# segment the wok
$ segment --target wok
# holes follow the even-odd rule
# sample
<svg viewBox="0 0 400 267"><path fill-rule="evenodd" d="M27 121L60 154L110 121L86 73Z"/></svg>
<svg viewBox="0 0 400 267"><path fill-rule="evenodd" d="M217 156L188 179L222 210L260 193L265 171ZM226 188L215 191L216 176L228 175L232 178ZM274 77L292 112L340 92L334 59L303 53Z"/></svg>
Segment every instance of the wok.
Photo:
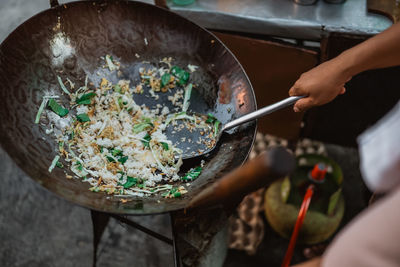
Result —
<svg viewBox="0 0 400 267"><path fill-rule="evenodd" d="M45 91L56 90L61 96L57 81L57 75L61 76L64 81L67 77L77 83L83 84L86 76L98 86L99 77L95 74L102 71L100 57L110 54L117 58L124 67L122 71L125 78L136 79L138 67L145 61L156 63L163 57L173 57L177 65L185 66L189 63L201 67L192 78L199 86L190 108L197 112L212 112L223 123L255 110L256 106L254 94L250 83L240 64L233 55L214 35L195 24L169 11L147 4L130 1L81 1L60 5L57 1L51 0L51 8L36 15L25 22L10 34L0 46L0 138L2 147L26 174L56 195L82 206L98 211L122 214L146 214L167 212L184 208L192 198L211 183L241 164L246 159L254 139L256 127L255 122L245 124L234 131L223 136L219 146L213 154L206 158L206 164L200 177L191 184L189 192L181 198L165 199L160 196L141 198L135 198L130 202L122 203L115 197L89 191L90 184L74 179L67 179L62 169L56 168L49 174L48 168L56 153L56 145L52 137L45 133L46 121L42 120L40 125L34 124L35 117ZM184 169L199 163L199 158L196 162L184 162ZM152 100L143 97L139 102L150 105ZM65 105L68 101L66 96L62 96L61 100ZM136 52L141 58L135 57Z"/></svg>

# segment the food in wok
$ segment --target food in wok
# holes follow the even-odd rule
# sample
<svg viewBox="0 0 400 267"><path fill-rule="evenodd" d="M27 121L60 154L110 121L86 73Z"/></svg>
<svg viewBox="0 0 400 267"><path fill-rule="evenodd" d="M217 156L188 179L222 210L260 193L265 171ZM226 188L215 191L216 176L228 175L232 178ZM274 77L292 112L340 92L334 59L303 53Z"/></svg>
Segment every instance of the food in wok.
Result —
<svg viewBox="0 0 400 267"><path fill-rule="evenodd" d="M196 71L196 66L190 64L184 67L174 66L172 58L163 58L157 67L147 62L143 62L143 66L138 69L140 78L136 81L124 79L120 70L121 64L110 55L106 55L103 59L105 71L97 74L100 82L96 85L87 78L82 86L66 77L57 76L59 87L49 92L45 92L35 120L42 127L46 128L46 133L54 137L57 153L49 168L50 173L55 168L65 168L66 178L78 178L91 184L90 190L96 192L104 192L122 197L133 196L143 197L161 192L165 198L178 197L187 192L190 182L199 176L204 165L204 161L183 175L178 175L182 162L182 150L176 146L180 143L169 140L164 133L167 127L172 127L172 132L200 130L202 136L208 136L187 142L209 142L216 134L220 123L212 114L204 115L195 115L186 113L189 107L192 89L200 85L190 82L190 73ZM135 95L143 95L159 100L160 94L169 93L168 99L174 106L173 110L159 103L153 108L135 102ZM69 97L69 106L64 106L56 100L63 94ZM107 79L106 75L116 74L118 82L114 83ZM40 124L41 118L47 118L49 124ZM66 173L68 168L74 175Z"/></svg>

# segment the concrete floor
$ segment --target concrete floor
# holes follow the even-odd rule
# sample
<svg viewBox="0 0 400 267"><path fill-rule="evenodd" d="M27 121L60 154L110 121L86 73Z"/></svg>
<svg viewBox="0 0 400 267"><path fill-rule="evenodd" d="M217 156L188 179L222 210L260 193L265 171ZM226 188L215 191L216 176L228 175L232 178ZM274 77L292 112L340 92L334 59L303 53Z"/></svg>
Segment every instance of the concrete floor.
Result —
<svg viewBox="0 0 400 267"><path fill-rule="evenodd" d="M0 177L1 181L0 194L0 266L27 266L31 267L62 266L92 266L92 229L90 213L87 209L71 204L57 197L43 188L28 177L18 168L4 151L0 148ZM173 266L172 251L171 247L141 232L124 227L112 219L105 232L99 247L99 253L98 266ZM358 171L358 158L356 150L334 146L329 146L328 152L342 167L345 175L344 190L345 197L351 205L347 208L344 220L345 224L366 205L366 191ZM265 239L256 255L252 257L236 251L230 251L225 266L279 266L288 242L280 238L267 227ZM29 17L48 7L48 0L0 0L0 43L12 30ZM168 215L135 217L134 220L154 230L166 235L170 235L170 224ZM293 261L297 262L303 260L300 247Z"/></svg>

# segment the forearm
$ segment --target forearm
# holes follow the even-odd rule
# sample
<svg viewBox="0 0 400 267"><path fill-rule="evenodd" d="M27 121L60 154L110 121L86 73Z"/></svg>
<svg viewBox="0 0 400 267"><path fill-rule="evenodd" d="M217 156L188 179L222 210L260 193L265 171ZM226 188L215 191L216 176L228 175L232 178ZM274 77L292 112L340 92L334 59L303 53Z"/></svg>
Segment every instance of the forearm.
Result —
<svg viewBox="0 0 400 267"><path fill-rule="evenodd" d="M343 70L349 78L359 73L367 70L388 67L400 65L400 23L398 23L381 33L346 51L339 55L336 59L343 68Z"/></svg>
<svg viewBox="0 0 400 267"><path fill-rule="evenodd" d="M308 97L298 100L294 106L294 112L303 111L311 107L325 104L333 100L337 95L345 93L345 85L354 75L367 70L400 65L400 23L394 25L385 31L346 51L334 58L321 64L307 72L302 74L289 91L289 95L293 96L298 95L303 95Z"/></svg>

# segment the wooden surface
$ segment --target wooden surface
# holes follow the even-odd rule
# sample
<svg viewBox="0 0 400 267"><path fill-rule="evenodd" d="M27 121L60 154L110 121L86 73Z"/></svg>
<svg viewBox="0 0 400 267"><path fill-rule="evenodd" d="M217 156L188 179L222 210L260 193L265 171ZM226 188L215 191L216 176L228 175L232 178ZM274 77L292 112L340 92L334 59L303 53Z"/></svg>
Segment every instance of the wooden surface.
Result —
<svg viewBox="0 0 400 267"><path fill-rule="evenodd" d="M318 61L318 56L316 52L309 50L294 47L273 42L238 36L237 35L214 32L220 40L222 40L235 55L244 68L254 88L257 101L258 108L271 104L288 97L288 91L292 85L302 73L310 69L316 65ZM298 138L302 118L302 114L295 114L290 107L266 116L258 121L258 130L264 133L267 133L291 140Z"/></svg>

